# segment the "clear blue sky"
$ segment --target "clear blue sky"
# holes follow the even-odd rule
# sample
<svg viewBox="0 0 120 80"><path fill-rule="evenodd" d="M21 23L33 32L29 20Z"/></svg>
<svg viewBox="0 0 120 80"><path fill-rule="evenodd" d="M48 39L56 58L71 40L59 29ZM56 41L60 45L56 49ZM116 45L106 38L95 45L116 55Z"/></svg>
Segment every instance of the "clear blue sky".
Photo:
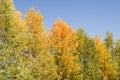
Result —
<svg viewBox="0 0 120 80"><path fill-rule="evenodd" d="M60 19L64 20L67 24L71 25L74 29L82 28L87 32L90 37L94 37L97 33L101 38L104 38L107 31L112 32L114 36L115 39L119 39L120 37L120 0L14 0L14 4L17 10L21 11L23 14L24 15L30 8L34 8L35 10L39 10L44 17L44 24L46 29L52 28L53 23L58 19L60 18Z"/></svg>

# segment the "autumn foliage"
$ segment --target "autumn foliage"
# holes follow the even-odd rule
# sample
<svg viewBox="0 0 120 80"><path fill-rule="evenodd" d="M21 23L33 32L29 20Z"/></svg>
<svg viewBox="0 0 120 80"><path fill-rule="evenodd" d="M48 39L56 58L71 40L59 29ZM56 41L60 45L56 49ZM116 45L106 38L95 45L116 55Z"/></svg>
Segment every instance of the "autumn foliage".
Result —
<svg viewBox="0 0 120 80"><path fill-rule="evenodd" d="M0 80L120 80L120 39L116 42L114 42L112 34L108 31L104 40L99 40L101 39L97 36L94 38L90 38L87 34L83 29L79 29L75 30L69 25L64 22L65 21L59 20L55 21L52 28L48 30L45 29L44 24L43 17L39 11L36 12L33 8L31 9L22 17L22 13L14 8L14 5L12 0L0 0Z"/></svg>
<svg viewBox="0 0 120 80"><path fill-rule="evenodd" d="M56 64L55 64L57 67L57 76L58 80L72 79L76 79L77 77L77 75L80 69L80 67L76 60L76 56L75 58L76 55L74 54L76 50L78 44L75 42L76 36L76 32L74 30L73 31L71 27L62 21L56 21L53 26L53 28L49 34L48 35L48 40L50 44L51 42L50 47L50 53L54 55L55 61Z"/></svg>

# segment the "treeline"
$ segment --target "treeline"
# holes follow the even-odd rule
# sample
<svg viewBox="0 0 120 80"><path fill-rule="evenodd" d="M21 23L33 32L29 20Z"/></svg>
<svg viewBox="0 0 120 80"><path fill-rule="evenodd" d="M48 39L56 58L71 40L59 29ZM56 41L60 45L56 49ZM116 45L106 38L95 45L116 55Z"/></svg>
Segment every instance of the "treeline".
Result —
<svg viewBox="0 0 120 80"><path fill-rule="evenodd" d="M106 35L105 39L101 41L99 37L97 35L94 39L89 37L86 32L82 29L74 30L68 25L64 22L60 20L56 21L53 25L53 28L47 31L45 31L43 23L43 18L40 13L41 12L35 12L34 9L30 9L25 15L26 16L22 17L20 12L15 10L12 0L0 0L0 80L120 80L120 40L119 40L115 42L114 43L113 36L109 31Z"/></svg>

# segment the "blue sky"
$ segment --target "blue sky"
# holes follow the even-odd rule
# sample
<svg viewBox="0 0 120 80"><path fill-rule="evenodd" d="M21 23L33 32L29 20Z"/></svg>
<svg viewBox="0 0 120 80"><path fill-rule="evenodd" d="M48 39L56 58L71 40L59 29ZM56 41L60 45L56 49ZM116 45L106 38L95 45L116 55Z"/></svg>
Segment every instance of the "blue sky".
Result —
<svg viewBox="0 0 120 80"><path fill-rule="evenodd" d="M14 0L14 4L17 10L21 11L23 14L24 15L30 8L34 8L35 10L39 10L44 17L44 24L46 29L48 29L52 28L53 23L58 19L62 19L64 21L68 24L72 26L72 28L76 29L81 28L82 28L87 32L90 37L94 37L96 34L100 36L102 38L104 38L107 31L113 33L115 40L120 38L120 0Z"/></svg>

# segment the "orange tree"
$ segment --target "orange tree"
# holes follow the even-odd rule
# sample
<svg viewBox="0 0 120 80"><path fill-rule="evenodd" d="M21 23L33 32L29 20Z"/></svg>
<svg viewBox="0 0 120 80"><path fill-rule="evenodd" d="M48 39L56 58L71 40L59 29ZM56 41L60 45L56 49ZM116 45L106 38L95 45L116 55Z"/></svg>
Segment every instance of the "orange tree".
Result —
<svg viewBox="0 0 120 80"><path fill-rule="evenodd" d="M55 61L57 68L57 74L56 76L57 80L74 80L78 78L78 73L80 69L80 67L78 63L77 62L77 58L78 56L74 54L76 51L77 45L79 45L75 42L76 36L76 31L72 30L72 28L68 25L62 21L60 20L59 20L55 22L53 26L53 29L49 31L51 32L48 33L48 43L50 43L49 45L49 49L50 53L54 55Z"/></svg>

